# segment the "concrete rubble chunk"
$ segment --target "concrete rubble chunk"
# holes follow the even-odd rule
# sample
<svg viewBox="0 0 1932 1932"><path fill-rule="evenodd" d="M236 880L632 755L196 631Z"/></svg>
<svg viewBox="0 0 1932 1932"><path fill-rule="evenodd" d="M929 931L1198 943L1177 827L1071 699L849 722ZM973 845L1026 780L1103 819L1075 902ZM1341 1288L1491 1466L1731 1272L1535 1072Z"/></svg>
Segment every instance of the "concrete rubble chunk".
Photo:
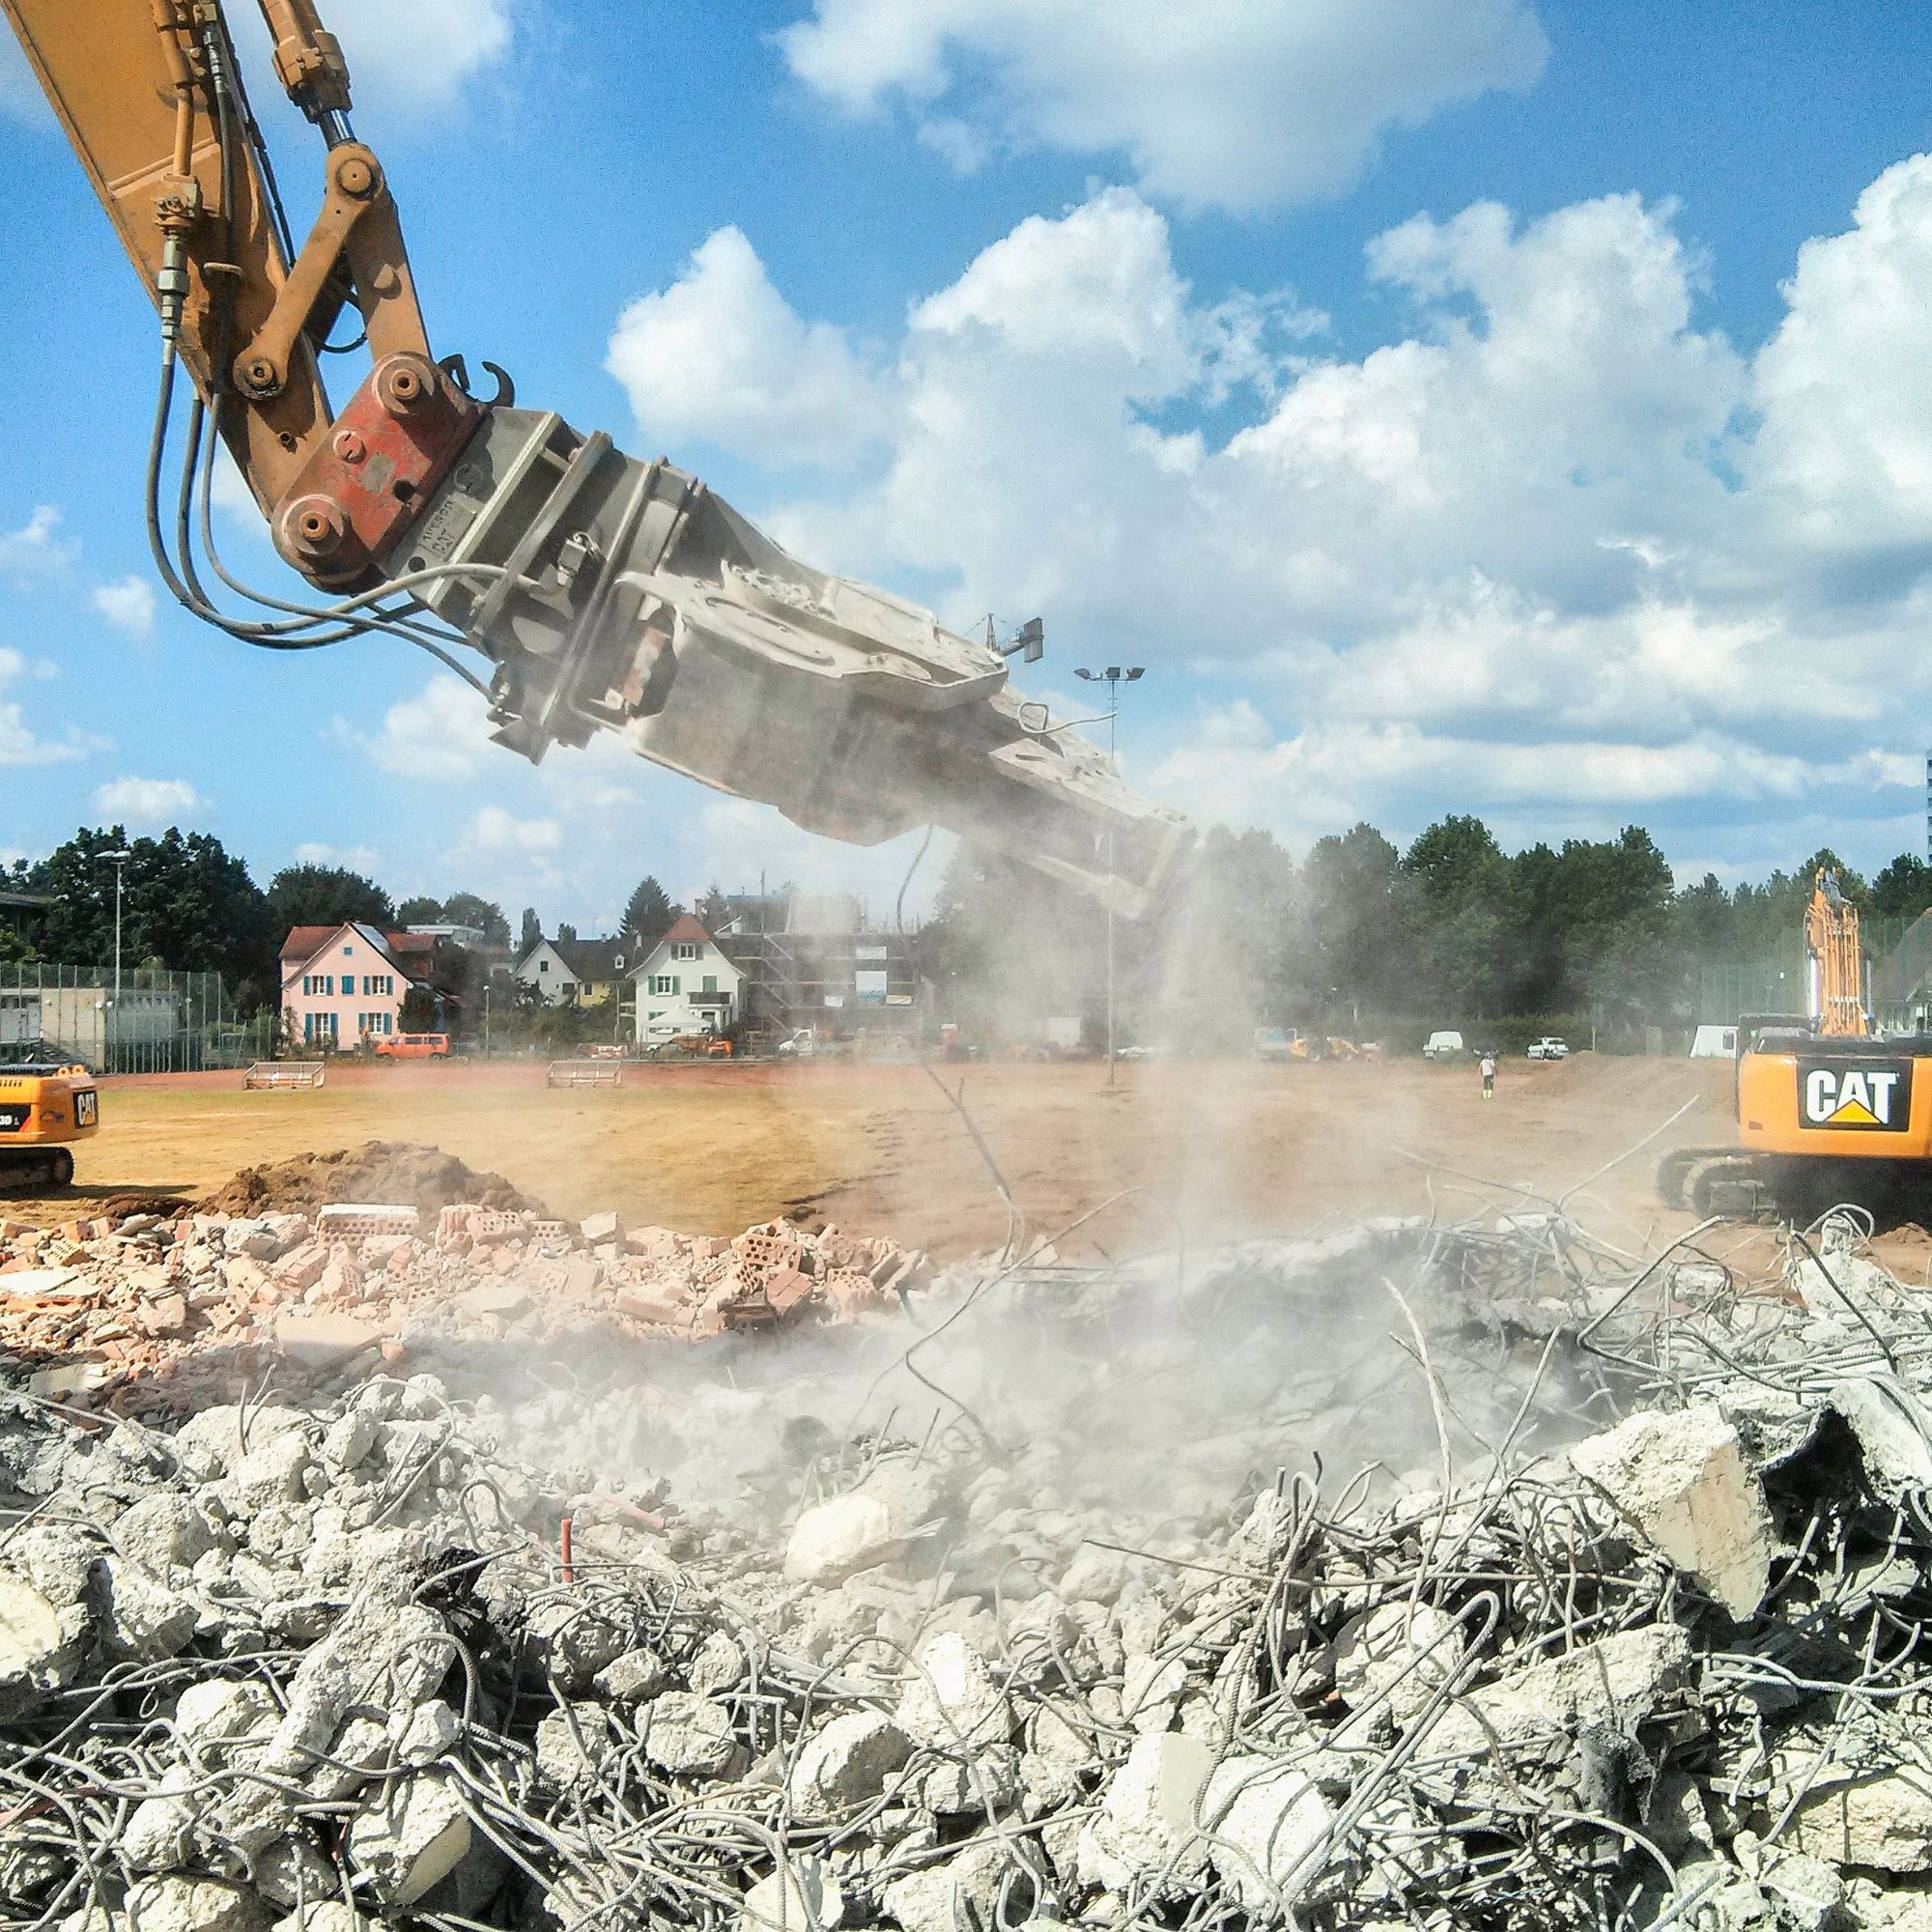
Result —
<svg viewBox="0 0 1932 1932"><path fill-rule="evenodd" d="M716 1776L726 1768L736 1751L730 1718L722 1706L708 1698L689 1691L668 1690L655 1697L639 1711L637 1729L645 1755L661 1769L677 1776L699 1777Z"/></svg>
<svg viewBox="0 0 1932 1932"><path fill-rule="evenodd" d="M1082 1882L1120 1891L1139 1878L1164 1871L1180 1880L1198 1872L1208 1853L1198 1828L1203 1798L1220 1753L1207 1742L1176 1733L1137 1737L1124 1762L1109 1780L1099 1812L1083 1830L1077 1856Z"/></svg>
<svg viewBox="0 0 1932 1932"><path fill-rule="evenodd" d="M163 1789L135 1805L122 1833L120 1848L130 1868L138 1872L160 1872L188 1863L196 1846L195 1828L200 1811L185 1794L192 1791L196 1777L185 1767L178 1767L163 1778Z"/></svg>
<svg viewBox="0 0 1932 1932"><path fill-rule="evenodd" d="M1335 1689L1352 1709L1361 1710L1384 1699L1397 1721L1405 1721L1421 1711L1443 1684L1454 1678L1464 1649L1455 1619L1428 1605L1404 1602L1390 1603L1350 1620L1336 1637L1334 1660Z"/></svg>
<svg viewBox="0 0 1932 1932"><path fill-rule="evenodd" d="M43 1686L58 1673L71 1635L57 1607L31 1585L6 1569L0 1569L0 1691L9 1687Z"/></svg>
<svg viewBox="0 0 1932 1932"><path fill-rule="evenodd" d="M1572 1466L1598 1489L1664 1558L1703 1586L1737 1618L1750 1614L1762 1603L1776 1544L1760 1482L1744 1462L1737 1432L1714 1404L1701 1404L1678 1412L1640 1411L1609 1431L1574 1446L1568 1453Z"/></svg>
<svg viewBox="0 0 1932 1932"><path fill-rule="evenodd" d="M303 1909L276 1921L270 1932L367 1932L372 1921L366 1919L351 1906L338 1899L324 1899L306 1904Z"/></svg>
<svg viewBox="0 0 1932 1932"><path fill-rule="evenodd" d="M923 1644L914 1654L911 1672L895 1714L898 1726L917 1743L956 1751L1004 1742L1012 1730L1012 1713L1007 1697L995 1683L983 1662L958 1632L943 1632Z"/></svg>
<svg viewBox="0 0 1932 1932"><path fill-rule="evenodd" d="M1838 1865L1852 1865L1900 1874L1932 1873L1932 1774L1915 1766L1900 1765L1861 1774L1850 1766L1829 1766L1813 1780L1781 1842L1791 1849Z"/></svg>
<svg viewBox="0 0 1932 1932"><path fill-rule="evenodd" d="M724 1631L713 1631L707 1634L697 1653L686 1667L685 1676L689 1688L699 1694L714 1696L737 1687L747 1673L744 1655L736 1641Z"/></svg>
<svg viewBox="0 0 1932 1932"><path fill-rule="evenodd" d="M849 1712L828 1720L807 1740L796 1757L787 1791L794 1810L804 1818L830 1818L878 1798L891 1776L904 1766L913 1748L909 1736L889 1719L875 1712Z"/></svg>
<svg viewBox="0 0 1932 1932"><path fill-rule="evenodd" d="M469 1849L472 1828L451 1778L434 1771L389 1781L350 1822L344 1842L352 1864L365 1879L373 1895L388 1906L407 1907L419 1899L454 1867Z"/></svg>
<svg viewBox="0 0 1932 1932"><path fill-rule="evenodd" d="M619 1231L619 1215L613 1211L602 1211L586 1217L580 1223L580 1233L584 1240L592 1245L616 1240Z"/></svg>
<svg viewBox="0 0 1932 1932"><path fill-rule="evenodd" d="M846 1902L830 1862L810 1855L797 1858L753 1886L745 1895L739 1918L740 1932L808 1932L814 1926L830 1932L843 1922Z"/></svg>
<svg viewBox="0 0 1932 1932"><path fill-rule="evenodd" d="M395 1739L395 1752L397 1761L421 1768L453 1749L462 1734L462 1722L456 1711L440 1699L432 1699L391 1721L390 1730Z"/></svg>
<svg viewBox="0 0 1932 1932"><path fill-rule="evenodd" d="M280 1717L275 1701L265 1686L253 1681L215 1677L204 1679L185 1688L178 1698L173 1719L176 1734L189 1753L216 1766L226 1761L224 1747L272 1733Z"/></svg>
<svg viewBox="0 0 1932 1932"><path fill-rule="evenodd" d="M550 1712L537 1725L534 1744L538 1770L554 1783L563 1786L593 1781L612 1749L611 1724L602 1704L580 1702Z"/></svg>
<svg viewBox="0 0 1932 1932"><path fill-rule="evenodd" d="M251 1875L255 1889L273 1906L282 1911L293 1911L303 1901L327 1897L339 1886L339 1875L333 1863L306 1833L297 1831L275 1841L256 1856Z"/></svg>
<svg viewBox="0 0 1932 1932"><path fill-rule="evenodd" d="M1889 1387L1873 1378L1856 1378L1834 1384L1828 1395L1829 1406L1849 1425L1858 1440L1866 1473L1879 1492L1895 1501L1911 1491L1932 1489L1932 1449L1920 1421L1932 1422L1923 1406L1895 1386Z"/></svg>
<svg viewBox="0 0 1932 1932"><path fill-rule="evenodd" d="M896 1552L900 1543L887 1503L875 1495L854 1492L828 1500L804 1511L792 1530L785 1553L784 1573L788 1580L829 1587Z"/></svg>
<svg viewBox="0 0 1932 1932"><path fill-rule="evenodd" d="M125 1658L152 1661L178 1655L194 1635L201 1617L194 1605L134 1565L116 1557L103 1558L104 1597L101 1630L102 1641L111 1653Z"/></svg>
<svg viewBox="0 0 1932 1932"><path fill-rule="evenodd" d="M1244 1907L1253 1912L1275 1911L1292 1902L1320 1877L1335 1818L1328 1802L1302 1772L1277 1757L1239 1754L1221 1761L1209 1776L1201 1804L1201 1828L1210 1840L1208 1857Z"/></svg>
<svg viewBox="0 0 1932 1932"><path fill-rule="evenodd" d="M665 1662L657 1653L647 1648L626 1650L594 1674L593 1686L599 1693L616 1703L631 1703L652 1696L668 1683L668 1675Z"/></svg>
<svg viewBox="0 0 1932 1932"><path fill-rule="evenodd" d="M1514 1669L1493 1683L1462 1695L1431 1724L1422 1752L1428 1759L1485 1759L1494 1747L1507 1752L1533 1749L1553 1739L1567 1737L1588 1723L1630 1732L1670 1695L1686 1690L1694 1680L1693 1656L1688 1635L1675 1626L1661 1626L1605 1636L1564 1655Z"/></svg>
<svg viewBox="0 0 1932 1932"><path fill-rule="evenodd" d="M58 1609L81 1603L104 1546L89 1532L69 1524L27 1521L15 1526L8 1536L4 1550L4 1567L26 1580ZM128 1539L122 1534L130 1518L137 1518L133 1534L137 1541L141 1530L137 1514L144 1505L138 1502L116 1525L116 1540L127 1547Z"/></svg>
<svg viewBox="0 0 1932 1932"><path fill-rule="evenodd" d="M209 1878L170 1874L142 1880L129 1890L126 1905L126 1932L266 1932L274 1915L257 1894L245 1887Z"/></svg>
<svg viewBox="0 0 1932 1932"><path fill-rule="evenodd" d="M891 1882L882 1893L886 1911L904 1932L994 1932L1002 1876L1013 1862L1013 1852L1001 1840L989 1838L967 1841L936 1863Z"/></svg>

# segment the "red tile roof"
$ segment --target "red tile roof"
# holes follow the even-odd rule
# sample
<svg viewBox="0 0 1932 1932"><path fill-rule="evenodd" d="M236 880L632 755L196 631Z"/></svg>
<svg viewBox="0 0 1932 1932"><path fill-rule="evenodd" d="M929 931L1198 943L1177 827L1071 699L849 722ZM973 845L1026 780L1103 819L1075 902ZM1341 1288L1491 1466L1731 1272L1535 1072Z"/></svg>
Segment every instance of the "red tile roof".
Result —
<svg viewBox="0 0 1932 1932"><path fill-rule="evenodd" d="M667 941L708 943L711 937L695 916L687 913L680 916L670 928L662 937L659 943Z"/></svg>
<svg viewBox="0 0 1932 1932"><path fill-rule="evenodd" d="M284 963L298 958L305 960L312 957L340 928L340 923L325 925L298 925L292 928L282 944L279 956Z"/></svg>

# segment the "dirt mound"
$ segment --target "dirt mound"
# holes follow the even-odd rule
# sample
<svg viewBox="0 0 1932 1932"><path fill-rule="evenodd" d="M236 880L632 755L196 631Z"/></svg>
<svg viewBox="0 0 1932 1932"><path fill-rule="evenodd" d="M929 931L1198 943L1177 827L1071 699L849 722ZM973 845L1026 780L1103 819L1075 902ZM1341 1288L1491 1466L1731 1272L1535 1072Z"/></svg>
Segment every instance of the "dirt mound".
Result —
<svg viewBox="0 0 1932 1932"><path fill-rule="evenodd" d="M361 1202L414 1206L432 1211L455 1204L470 1204L511 1212L547 1210L497 1174L472 1170L459 1158L436 1148L416 1143L371 1141L359 1149L302 1153L276 1165L241 1169L221 1189L199 1204L201 1210L241 1216L278 1211L308 1211L329 1203Z"/></svg>

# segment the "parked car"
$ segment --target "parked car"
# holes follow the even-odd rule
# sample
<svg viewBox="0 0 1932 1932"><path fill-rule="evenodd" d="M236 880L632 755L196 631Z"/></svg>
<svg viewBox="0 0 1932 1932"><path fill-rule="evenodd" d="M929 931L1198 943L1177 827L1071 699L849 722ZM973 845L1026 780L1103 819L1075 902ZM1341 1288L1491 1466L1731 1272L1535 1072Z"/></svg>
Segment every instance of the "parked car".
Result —
<svg viewBox="0 0 1932 1932"><path fill-rule="evenodd" d="M1433 1061L1461 1058L1466 1051L1463 1035L1458 1030L1438 1030L1430 1036L1422 1050L1425 1058Z"/></svg>
<svg viewBox="0 0 1932 1932"><path fill-rule="evenodd" d="M1297 1052L1303 1037L1296 1030L1279 1027L1257 1027L1253 1034L1252 1051L1255 1058L1264 1061L1283 1061L1305 1057L1305 1050Z"/></svg>
<svg viewBox="0 0 1932 1932"><path fill-rule="evenodd" d="M810 1027L801 1027L788 1037L781 1039L776 1044L777 1053L784 1056L812 1057L816 1049L815 1030Z"/></svg>
<svg viewBox="0 0 1932 1932"><path fill-rule="evenodd" d="M450 1053L450 1037L446 1034L409 1034L405 1033L378 1039L373 1047L376 1056L394 1059L414 1059L446 1058Z"/></svg>
<svg viewBox="0 0 1932 1932"><path fill-rule="evenodd" d="M1527 1049L1527 1058L1534 1060L1561 1060L1570 1056L1571 1050L1567 1042L1560 1037L1552 1036L1545 1036L1532 1042Z"/></svg>

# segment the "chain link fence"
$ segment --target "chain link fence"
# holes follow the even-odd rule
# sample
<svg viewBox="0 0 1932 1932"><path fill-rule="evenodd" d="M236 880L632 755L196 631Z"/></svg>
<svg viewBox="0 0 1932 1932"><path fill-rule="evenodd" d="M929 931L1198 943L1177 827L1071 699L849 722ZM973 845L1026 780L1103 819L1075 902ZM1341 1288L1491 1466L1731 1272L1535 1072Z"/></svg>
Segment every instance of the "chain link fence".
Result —
<svg viewBox="0 0 1932 1932"><path fill-rule="evenodd" d="M275 1015L262 1012L244 1021L227 994L220 975L123 967L117 983L113 967L37 964L0 965L0 1060L19 1057L24 1050L49 1050L105 1073L147 1073L236 1067L271 1055L275 1035Z"/></svg>

